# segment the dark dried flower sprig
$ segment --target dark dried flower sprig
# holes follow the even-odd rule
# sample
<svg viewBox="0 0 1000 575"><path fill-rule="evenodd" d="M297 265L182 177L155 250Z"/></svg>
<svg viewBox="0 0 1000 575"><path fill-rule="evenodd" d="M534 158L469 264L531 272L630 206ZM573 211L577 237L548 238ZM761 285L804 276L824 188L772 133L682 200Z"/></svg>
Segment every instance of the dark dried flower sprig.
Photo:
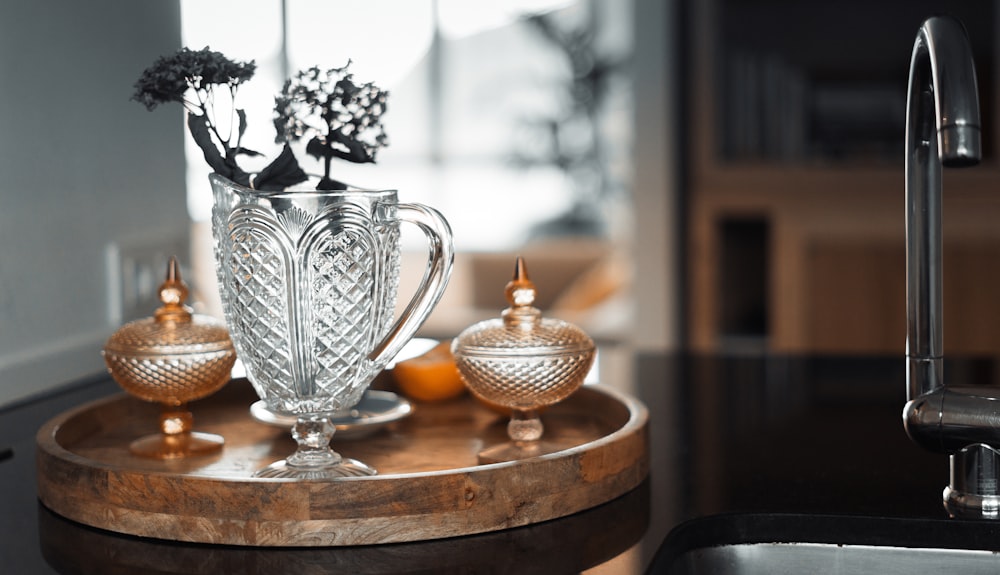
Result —
<svg viewBox="0 0 1000 575"><path fill-rule="evenodd" d="M381 119L387 108L388 92L371 83L356 84L348 70L351 63L349 60L345 66L324 71L316 67L301 71L286 82L280 95L275 98L275 125L278 142L298 141L308 134L316 134L307 142L306 153L324 162L324 175L317 188L322 189L345 189L345 184L330 178L331 160L336 158L356 163L374 163L377 151L389 143Z"/></svg>
<svg viewBox="0 0 1000 575"><path fill-rule="evenodd" d="M135 85L136 91L132 99L144 104L150 112L159 104L169 102L180 102L193 113L206 113L207 103L215 85L227 85L234 96L238 86L250 80L256 72L256 62L238 62L230 60L221 53L205 48L196 52L185 47L178 50L175 54L158 58L153 66L145 70ZM185 99L190 89L198 100Z"/></svg>
<svg viewBox="0 0 1000 575"><path fill-rule="evenodd" d="M241 185L250 186L249 174L240 168L237 159L239 155L260 157L259 153L241 146L247 125L245 111L234 106L239 86L251 79L257 69L254 62L237 62L229 59L221 53L206 48L194 51L184 47L172 55L158 58L154 64L143 72L136 84L132 99L152 110L162 103L177 102L183 105L188 112L188 128L196 143L202 151L206 161L214 171ZM303 181L307 178L287 147L281 155L255 179L254 186L260 189L275 189ZM235 117L228 125L237 125L237 132L223 136L218 128L215 106L215 90L224 87L229 91L229 100L233 105L230 115Z"/></svg>

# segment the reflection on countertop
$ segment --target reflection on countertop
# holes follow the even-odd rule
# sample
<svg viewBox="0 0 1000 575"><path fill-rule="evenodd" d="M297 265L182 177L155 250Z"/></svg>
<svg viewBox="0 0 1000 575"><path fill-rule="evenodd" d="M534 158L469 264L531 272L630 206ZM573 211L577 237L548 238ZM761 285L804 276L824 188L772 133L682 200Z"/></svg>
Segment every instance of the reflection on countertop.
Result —
<svg viewBox="0 0 1000 575"><path fill-rule="evenodd" d="M643 382L641 397L647 401L656 387L652 373L673 373L681 384L675 387L674 433L654 432L672 450L670 462L678 470L658 469L676 481L668 495L653 491L654 528L675 529L664 547L669 554L687 546L745 542L754 535L789 537L787 525L798 525L794 533L803 538L807 527L819 533L824 525L842 526L849 519L887 538L886 525L937 525L936 533L954 532L955 521L948 519L942 504L942 491L948 481L948 456L930 453L908 440L901 418L905 397L905 361L901 357L731 356L640 357L637 380ZM953 358L945 361L946 378L958 385L997 385L1000 365L995 358ZM962 525L963 532L992 537L998 528L992 521ZM835 528L826 532L834 545L854 542L841 538ZM785 535L771 533L778 524L785 526ZM740 531L740 521L754 526Z"/></svg>
<svg viewBox="0 0 1000 575"><path fill-rule="evenodd" d="M81 525L63 518L38 504L38 516L41 553L47 563L62 575L90 573L148 573L187 575L234 573L268 575L308 575L325 573L380 574L390 575L412 573L512 573L549 575L578 573L615 557L635 544L644 532L649 511L649 484L643 484L614 501L564 518L504 531L424 542L346 547L277 548L192 544L124 536Z"/></svg>
<svg viewBox="0 0 1000 575"><path fill-rule="evenodd" d="M676 474L682 494L677 511L680 519L729 511L841 512L944 516L939 495L947 481L947 457L928 453L908 440L900 418L905 400L905 365L903 358L799 356L761 357L688 356L664 360L680 365L654 367L664 359L640 358L638 380L644 382L642 396L651 383L648 371L673 371L681 384L676 387L676 465L686 471ZM962 359L945 362L949 378L967 384L992 384L1000 370L994 359Z"/></svg>

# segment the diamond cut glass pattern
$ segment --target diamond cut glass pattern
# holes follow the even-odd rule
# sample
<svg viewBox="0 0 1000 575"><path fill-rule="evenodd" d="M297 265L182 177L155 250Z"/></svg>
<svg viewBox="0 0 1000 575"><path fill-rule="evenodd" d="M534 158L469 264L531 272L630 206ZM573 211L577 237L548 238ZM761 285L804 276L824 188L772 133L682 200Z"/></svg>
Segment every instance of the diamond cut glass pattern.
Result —
<svg viewBox="0 0 1000 575"><path fill-rule="evenodd" d="M308 267L311 274L312 314L312 332L316 334L314 350L317 362L316 383L321 386L327 382L348 382L347 397L361 396L357 387L359 372L363 373L367 367L364 362L373 342L372 332L379 327L369 320L373 313L373 305L377 300L371 296L376 288L372 271L374 267L372 253L374 247L361 235L343 231L335 235L324 237L310 254Z"/></svg>
<svg viewBox="0 0 1000 575"><path fill-rule="evenodd" d="M314 438L330 433L329 414L355 406L370 383L418 329L443 294L451 270L453 252L450 228L441 215L427 206L397 203L395 191L302 191L270 192L247 189L213 174L213 233L218 277L225 315L238 354L256 391L270 410L298 415L295 437L312 437L287 459L258 473L266 477L324 478L375 473L362 463L342 458ZM414 296L399 318L394 318L399 278L400 252L400 221L416 224L428 238L428 267Z"/></svg>
<svg viewBox="0 0 1000 575"><path fill-rule="evenodd" d="M478 454L480 462L490 463L536 456L559 448L542 440L544 429L538 409L560 402L578 389L592 366L596 348L591 338L575 325L556 319L541 317L541 311L532 306L536 294L535 287L529 278L523 258L517 257L513 279L505 286L504 292L510 306L502 312L501 317L482 321L464 330L453 342L452 349L457 368L470 391L488 402L510 408L512 413L508 426L509 442L486 449Z"/></svg>

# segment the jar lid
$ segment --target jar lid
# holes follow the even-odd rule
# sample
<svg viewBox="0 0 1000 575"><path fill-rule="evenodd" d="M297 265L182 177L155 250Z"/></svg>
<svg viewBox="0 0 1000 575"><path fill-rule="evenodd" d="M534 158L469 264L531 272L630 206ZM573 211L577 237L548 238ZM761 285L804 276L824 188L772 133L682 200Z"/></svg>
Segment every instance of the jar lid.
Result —
<svg viewBox="0 0 1000 575"><path fill-rule="evenodd" d="M560 320L542 317L540 310L533 306L536 294L535 286L528 276L524 259L520 255L516 259L513 279L505 285L505 295L510 307L503 310L501 317L480 322L466 329L456 339L454 350L456 354L475 355L516 355L521 356L558 355L594 349L594 343L585 332L573 324Z"/></svg>
<svg viewBox="0 0 1000 575"><path fill-rule="evenodd" d="M154 316L130 322L124 325L111 336L105 346L105 351L121 356L142 356L200 354L234 349L224 322L211 317L193 313L184 303L188 296L188 288L181 278L176 257L170 257L166 279L159 289L159 296L163 305L157 309Z"/></svg>

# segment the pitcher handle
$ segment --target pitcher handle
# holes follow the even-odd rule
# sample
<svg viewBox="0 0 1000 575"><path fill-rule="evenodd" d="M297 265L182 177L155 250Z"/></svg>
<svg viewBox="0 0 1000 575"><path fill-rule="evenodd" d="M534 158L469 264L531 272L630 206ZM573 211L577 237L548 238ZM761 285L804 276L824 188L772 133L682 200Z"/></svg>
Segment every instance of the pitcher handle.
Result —
<svg viewBox="0 0 1000 575"><path fill-rule="evenodd" d="M384 366L395 357L421 326L444 294L452 270L454 259L454 246L451 228L439 211L425 205L399 203L396 208L397 218L401 221L414 224L422 230L428 239L428 262L421 281L413 297L381 342L369 354L368 359L377 365Z"/></svg>

